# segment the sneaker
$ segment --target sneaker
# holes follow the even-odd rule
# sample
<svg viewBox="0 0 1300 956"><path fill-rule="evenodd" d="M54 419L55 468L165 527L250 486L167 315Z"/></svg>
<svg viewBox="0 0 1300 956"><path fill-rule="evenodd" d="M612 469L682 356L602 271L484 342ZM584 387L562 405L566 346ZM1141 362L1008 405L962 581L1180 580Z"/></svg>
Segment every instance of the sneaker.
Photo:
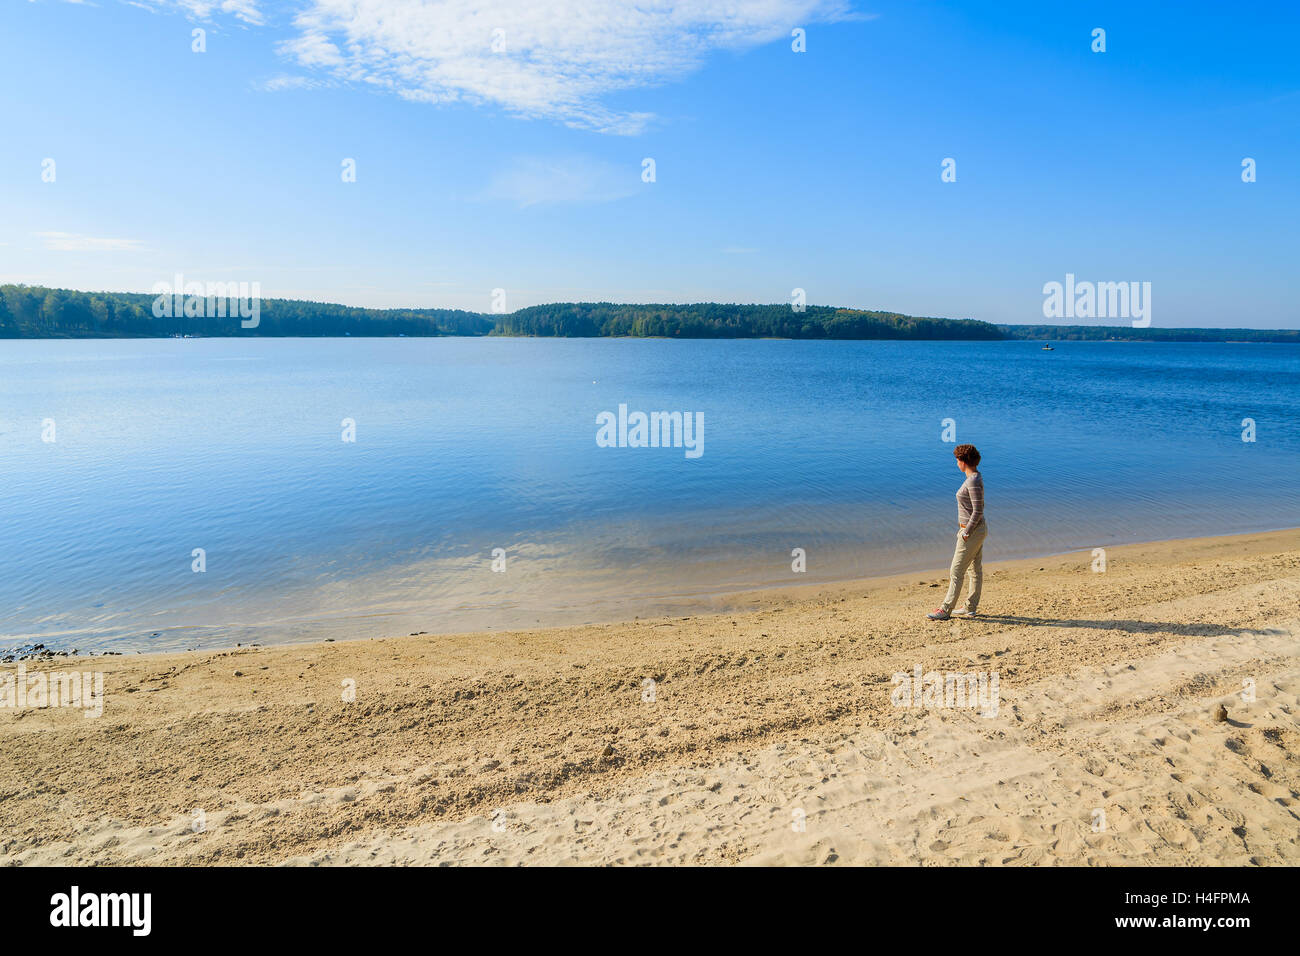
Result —
<svg viewBox="0 0 1300 956"><path fill-rule="evenodd" d="M971 618L977 616L977 612L966 608L961 608L953 611L951 616L962 618Z"/></svg>
<svg viewBox="0 0 1300 956"><path fill-rule="evenodd" d="M937 620L941 621L950 619L951 615L949 612L941 608L937 608L927 615L927 617L932 620Z"/></svg>

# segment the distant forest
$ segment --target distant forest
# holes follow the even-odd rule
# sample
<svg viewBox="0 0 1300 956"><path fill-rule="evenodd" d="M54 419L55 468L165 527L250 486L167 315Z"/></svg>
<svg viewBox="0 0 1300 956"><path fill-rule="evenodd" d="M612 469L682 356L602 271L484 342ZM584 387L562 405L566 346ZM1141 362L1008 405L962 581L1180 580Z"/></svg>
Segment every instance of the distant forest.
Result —
<svg viewBox="0 0 1300 956"><path fill-rule="evenodd" d="M368 309L296 300L261 300L257 328L242 328L238 315L154 317L155 294L84 292L23 285L4 285L0 287L0 338L71 338L205 336L382 336L485 335L493 330L494 321L467 311L438 309Z"/></svg>
<svg viewBox="0 0 1300 956"><path fill-rule="evenodd" d="M704 338L877 339L916 340L1104 340L1198 342L1235 341L1300 343L1300 330L1131 328L1127 326L996 325L976 320L917 317L895 313L815 306L796 313L790 305L562 303L534 306L499 315L444 309L369 309L299 300L261 299L257 327L243 329L238 315L197 314L155 317L153 294L85 292L21 285L0 285L0 338L82 338L200 336L516 336L577 337L612 336Z"/></svg>

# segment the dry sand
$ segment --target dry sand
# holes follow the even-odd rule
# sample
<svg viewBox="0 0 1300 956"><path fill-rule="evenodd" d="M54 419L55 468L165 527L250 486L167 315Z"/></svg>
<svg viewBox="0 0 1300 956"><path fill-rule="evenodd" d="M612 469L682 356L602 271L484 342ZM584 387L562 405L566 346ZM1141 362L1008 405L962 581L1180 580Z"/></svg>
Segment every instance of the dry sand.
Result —
<svg viewBox="0 0 1300 956"><path fill-rule="evenodd" d="M922 617L938 600L941 573L914 573L828 589L751 595L752 610L601 626L28 663L29 670L103 669L107 703L98 720L69 709L0 710L0 861L12 864L459 863L1052 864L1297 864L1300 846L1300 534L1286 532L1109 548L1107 572L1092 573L1090 552L988 566L982 619L936 624ZM964 708L904 708L891 704L891 674L926 670L998 672L1000 704L996 718ZM1255 701L1242 700L1243 681L1254 681ZM341 699L348 680L355 681L356 702Z"/></svg>

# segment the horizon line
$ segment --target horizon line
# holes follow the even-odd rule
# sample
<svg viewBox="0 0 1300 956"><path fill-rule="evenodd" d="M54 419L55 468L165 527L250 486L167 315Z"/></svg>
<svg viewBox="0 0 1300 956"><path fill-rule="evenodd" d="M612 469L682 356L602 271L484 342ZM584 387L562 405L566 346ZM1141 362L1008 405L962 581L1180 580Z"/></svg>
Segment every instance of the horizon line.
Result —
<svg viewBox="0 0 1300 956"><path fill-rule="evenodd" d="M619 302L611 300L560 300L538 303L502 312L480 311L444 306L356 306L325 299L293 298L285 296L257 296L260 302L301 302L361 311L387 313L414 312L449 312L485 318L510 316L532 309L559 306L580 306L659 307L722 306L768 308L775 307L792 307L790 302L726 302L718 300L702 300L671 302ZM805 309L829 309L834 311L871 313L909 318L974 323L999 328L1010 328L1115 329L1141 332L1141 327L1096 323L1061 324L1045 318L1040 322L998 322L970 317L959 318L931 315L922 315L886 309L806 303ZM123 291L105 289L91 290L17 282L2 282L0 286L10 286L87 295L159 296L168 293ZM1300 329L1279 327L1217 326L1155 326L1150 328L1171 332L1225 332L1234 331L1291 333Z"/></svg>

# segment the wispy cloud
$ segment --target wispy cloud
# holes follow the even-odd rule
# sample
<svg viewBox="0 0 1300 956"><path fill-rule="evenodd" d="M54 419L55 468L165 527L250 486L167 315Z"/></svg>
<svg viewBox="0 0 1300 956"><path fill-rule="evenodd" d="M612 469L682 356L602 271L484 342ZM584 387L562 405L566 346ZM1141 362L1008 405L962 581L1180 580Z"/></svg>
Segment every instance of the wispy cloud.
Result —
<svg viewBox="0 0 1300 956"><path fill-rule="evenodd" d="M302 0L292 23L293 36L279 44L279 52L304 70L389 91L413 101L497 106L516 116L552 120L574 127L618 134L641 133L654 117L647 112L608 106L610 95L678 80L701 68L716 52L743 50L790 37L793 28L866 17L852 11L851 0L435 0ZM178 9L199 20L226 13L252 25L263 23L271 0L126 0L151 9ZM288 89L287 80L269 84L268 89Z"/></svg>
<svg viewBox="0 0 1300 956"><path fill-rule="evenodd" d="M326 85L326 81L310 77L280 74L262 81L256 81L252 83L253 88L268 92L278 92L290 90L311 89Z"/></svg>
<svg viewBox="0 0 1300 956"><path fill-rule="evenodd" d="M640 163L624 166L584 156L544 157L517 157L497 172L479 198L515 202L521 206L565 202L606 202L631 196L643 188Z"/></svg>
<svg viewBox="0 0 1300 956"><path fill-rule="evenodd" d="M262 0L125 0L131 5L154 11L169 9L177 9L195 19L208 21L215 19L217 15L229 15L251 25L262 25L266 20L260 9Z"/></svg>
<svg viewBox="0 0 1300 956"><path fill-rule="evenodd" d="M97 237L71 233L46 231L33 234L42 241L45 249L52 251L79 252L108 252L139 251L146 248L141 240Z"/></svg>

